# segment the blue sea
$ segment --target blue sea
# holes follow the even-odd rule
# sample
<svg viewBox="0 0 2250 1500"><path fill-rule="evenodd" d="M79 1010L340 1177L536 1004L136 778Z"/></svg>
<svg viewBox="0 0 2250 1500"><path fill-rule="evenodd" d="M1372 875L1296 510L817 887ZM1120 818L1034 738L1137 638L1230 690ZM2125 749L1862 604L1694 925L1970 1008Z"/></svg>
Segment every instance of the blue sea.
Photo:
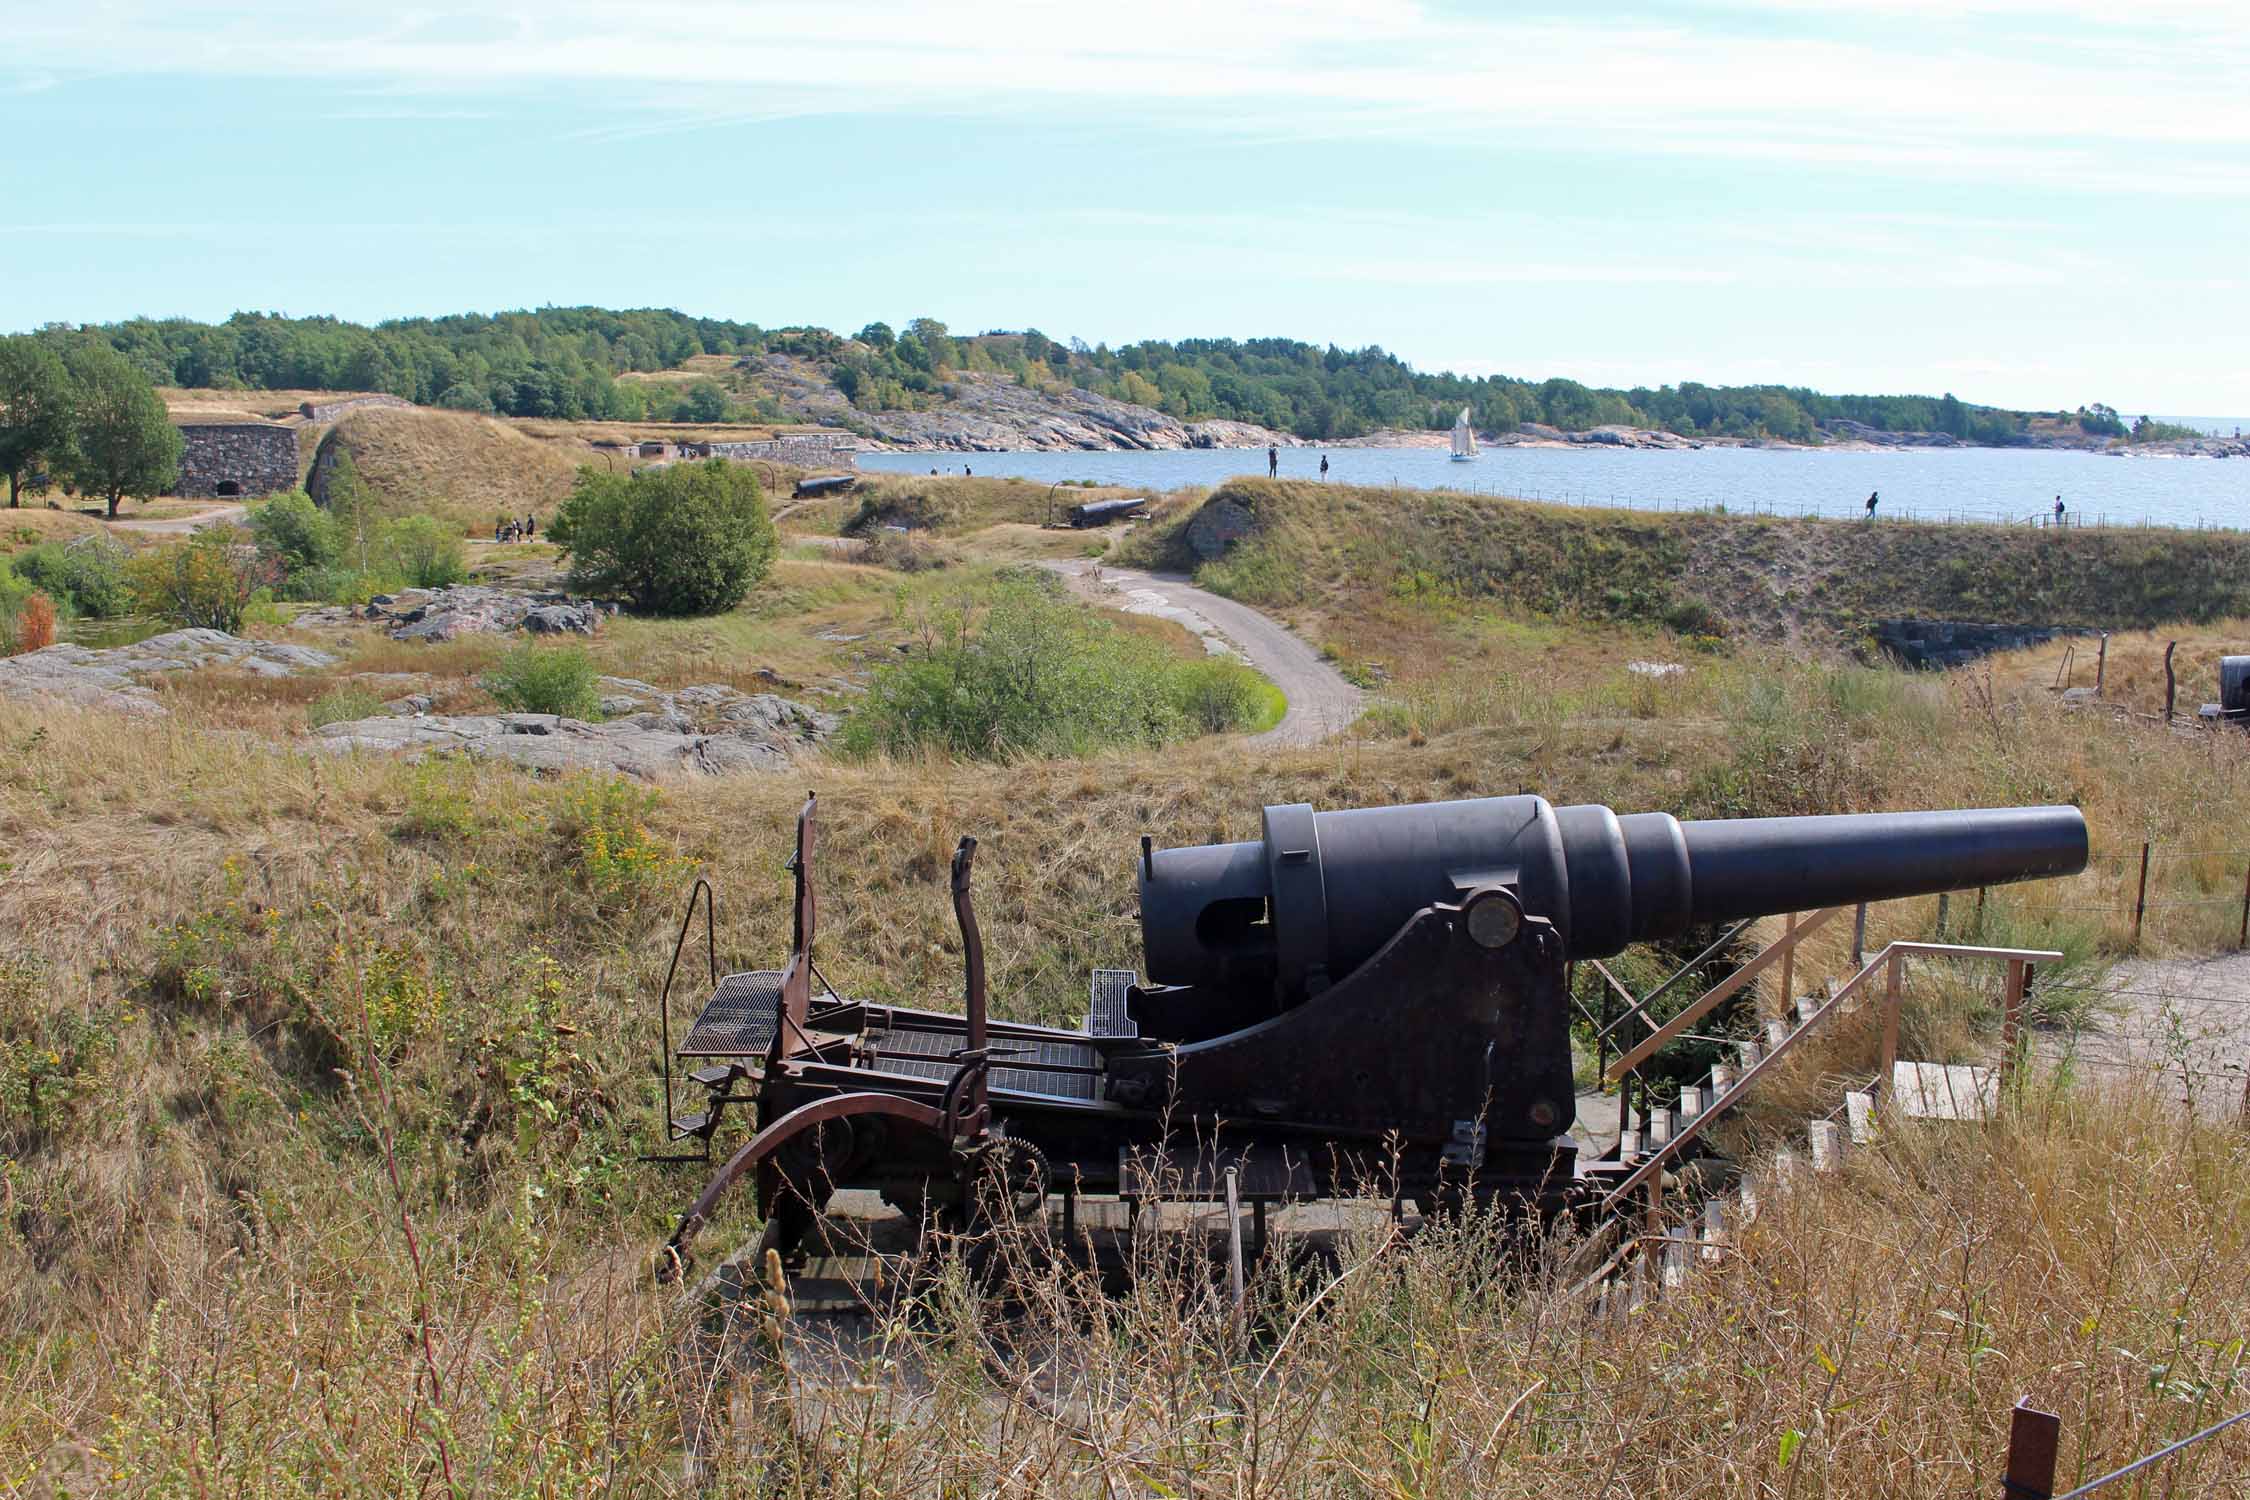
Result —
<svg viewBox="0 0 2250 1500"><path fill-rule="evenodd" d="M2250 460L2113 456L2078 452L1980 448L1849 451L1714 447L1689 450L1487 447L1474 462L1457 463L1441 448L1306 448L1281 450L1282 476L1314 480L1324 453L1334 482L1414 488L1448 488L1563 503L1668 510L1725 508L1732 513L1862 516L1869 493L1879 493L1878 517L2028 524L2049 515L2059 494L2072 521L2093 525L2250 526ZM1044 483L1085 479L1158 491L1265 473L1265 450L1223 450L860 454L859 468L878 472L1013 475Z"/></svg>

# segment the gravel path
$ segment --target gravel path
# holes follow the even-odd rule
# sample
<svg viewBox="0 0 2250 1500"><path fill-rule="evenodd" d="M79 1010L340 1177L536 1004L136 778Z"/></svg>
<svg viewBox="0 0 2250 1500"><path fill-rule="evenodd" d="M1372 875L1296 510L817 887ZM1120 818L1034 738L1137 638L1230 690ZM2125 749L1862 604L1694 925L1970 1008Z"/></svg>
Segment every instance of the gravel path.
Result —
<svg viewBox="0 0 2250 1500"><path fill-rule="evenodd" d="M185 535L209 526L240 523L247 510L243 503L221 505L189 516L152 520L120 520L108 523L115 529L150 534Z"/></svg>
<svg viewBox="0 0 2250 1500"><path fill-rule="evenodd" d="M2250 953L2229 953L2202 958L2130 960L2113 969L2108 988L2116 1010L2098 1019L2073 1040L2059 1035L2041 1038L2039 1052L2055 1059L2068 1053L2087 1077L2119 1081L2135 1073L2155 1073L2166 1095L2180 1098L2208 1118L2232 1118L2243 1106L2246 1069L2250 1069Z"/></svg>
<svg viewBox="0 0 2250 1500"><path fill-rule="evenodd" d="M1276 621L1244 605L1196 587L1180 575L1155 574L1082 562L1050 562L1045 565L1064 575L1080 594L1108 606L1175 620L1204 640L1207 649L1235 654L1265 674L1285 695L1288 707L1283 719L1272 729L1251 738L1251 743L1281 746L1311 746L1349 727L1362 713L1364 695L1302 639Z"/></svg>

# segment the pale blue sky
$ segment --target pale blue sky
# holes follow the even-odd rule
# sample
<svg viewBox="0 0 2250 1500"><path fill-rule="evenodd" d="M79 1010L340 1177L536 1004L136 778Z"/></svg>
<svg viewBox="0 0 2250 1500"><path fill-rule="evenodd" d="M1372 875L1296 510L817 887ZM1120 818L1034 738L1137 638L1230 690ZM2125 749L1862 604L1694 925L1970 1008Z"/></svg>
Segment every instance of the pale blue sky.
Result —
<svg viewBox="0 0 2250 1500"><path fill-rule="evenodd" d="M1604 7L1149 1L1141 3L437 3L388 7L169 0L0 0L0 328L252 307L363 318L561 303L656 305L774 325L938 316L959 329L1032 326L1093 341L1223 334L1382 344L1421 366L1617 382L1786 380L1838 391L1953 390L1969 399L2046 408L2102 398L2130 411L2250 412L2250 3L2212 0L2098 6L2079 0L1770 0Z"/></svg>

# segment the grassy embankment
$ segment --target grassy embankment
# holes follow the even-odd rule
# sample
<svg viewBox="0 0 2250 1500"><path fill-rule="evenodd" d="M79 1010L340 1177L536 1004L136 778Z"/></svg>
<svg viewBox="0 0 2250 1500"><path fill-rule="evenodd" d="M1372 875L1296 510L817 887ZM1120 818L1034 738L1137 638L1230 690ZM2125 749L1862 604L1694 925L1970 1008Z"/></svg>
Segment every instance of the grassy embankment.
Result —
<svg viewBox="0 0 2250 1500"><path fill-rule="evenodd" d="M645 790L468 764L316 759L240 732L256 715L182 683L165 722L0 704L0 899L18 919L5 944L0 1112L9 1214L0 1272L0 1476L90 1489L112 1473L163 1489L394 1491L451 1469L462 1489L661 1488L672 1472L677 1406L663 1363L672 1299L646 1290L643 1260L695 1183L634 1161L653 1111L653 996L686 879L704 870L720 885L723 962L770 962L786 941L785 831L806 786L822 792L823 972L848 991L944 1004L959 982L942 872L956 836L974 831L994 993L1010 1013L1060 1019L1081 1008L1086 968L1135 960L1129 864L1138 833L1171 843L1249 836L1265 801L1350 805L1517 791L1706 815L2070 800L2086 807L2098 844L2146 828L2250 848L2237 740L2188 741L2057 706L2000 671L1988 700L1973 685L1731 647L1700 652L1644 623L1596 623L1595 640L1677 647L1692 670L1661 682L1609 680L1617 661L1561 644L1563 621L1500 617L1471 630L1448 613L1399 617L1514 674L1507 711L1445 730L1251 758L1223 741L1082 762L806 764L799 775ZM1160 1285L1093 1324L1061 1316L1049 1331L1106 1393L1096 1439L977 1405L985 1382L938 1325L937 1398L909 1404L883 1369L836 1385L841 1419L780 1460L779 1491L1099 1488L1096 1468L1138 1489L1278 1484L1301 1492L1538 1494L1617 1483L1682 1495L1872 1484L1901 1494L1967 1486L1992 1466L2009 1400L2028 1389L2107 1456L2142 1452L2228 1401L2249 1301L2250 1162L2237 1138L2063 1095L1961 1146L1911 1133L1843 1178L1781 1201L1715 1274L1618 1330L1595 1328L1427 1243L1389 1273L1354 1276L1286 1342L1231 1367L1212 1321ZM770 604L677 631L636 623L597 645L608 668L670 684L764 664L808 677L826 666L803 626L883 616L896 575L809 561L782 565ZM349 670L423 669L476 650L366 644ZM1927 902L1879 909L1872 939L1927 930ZM2100 874L2045 894L2109 900ZM739 1205L710 1241L748 1230Z"/></svg>

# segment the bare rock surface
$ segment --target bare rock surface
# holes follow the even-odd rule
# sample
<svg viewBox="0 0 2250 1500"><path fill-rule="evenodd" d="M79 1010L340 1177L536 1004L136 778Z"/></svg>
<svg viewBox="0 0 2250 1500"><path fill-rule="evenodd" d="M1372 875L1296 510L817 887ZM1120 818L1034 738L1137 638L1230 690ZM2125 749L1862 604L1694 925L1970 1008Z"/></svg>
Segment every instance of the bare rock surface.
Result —
<svg viewBox="0 0 2250 1500"><path fill-rule="evenodd" d="M555 715L520 713L457 716L395 715L333 723L317 730L317 748L332 752L369 751L419 754L456 749L478 759L503 759L546 773L586 770L609 771L651 780L680 775L719 775L785 769L794 755L818 746L837 729L837 718L802 703L770 694L746 694L728 685L700 685L668 692L634 679L600 678L604 722L594 723Z"/></svg>
<svg viewBox="0 0 2250 1500"><path fill-rule="evenodd" d="M604 605L559 594L527 593L478 585L457 585L437 590L412 589L378 597L362 608L341 606L305 612L297 618L300 625L329 626L369 621L387 625L392 639L449 640L465 634L513 632L592 634L611 609Z"/></svg>
<svg viewBox="0 0 2250 1500"><path fill-rule="evenodd" d="M218 630L196 628L166 632L126 646L95 648L66 643L0 660L0 694L17 697L56 699L115 711L154 716L166 713L144 680L171 672L221 667L278 677L333 664L334 656L307 646L243 639Z"/></svg>

